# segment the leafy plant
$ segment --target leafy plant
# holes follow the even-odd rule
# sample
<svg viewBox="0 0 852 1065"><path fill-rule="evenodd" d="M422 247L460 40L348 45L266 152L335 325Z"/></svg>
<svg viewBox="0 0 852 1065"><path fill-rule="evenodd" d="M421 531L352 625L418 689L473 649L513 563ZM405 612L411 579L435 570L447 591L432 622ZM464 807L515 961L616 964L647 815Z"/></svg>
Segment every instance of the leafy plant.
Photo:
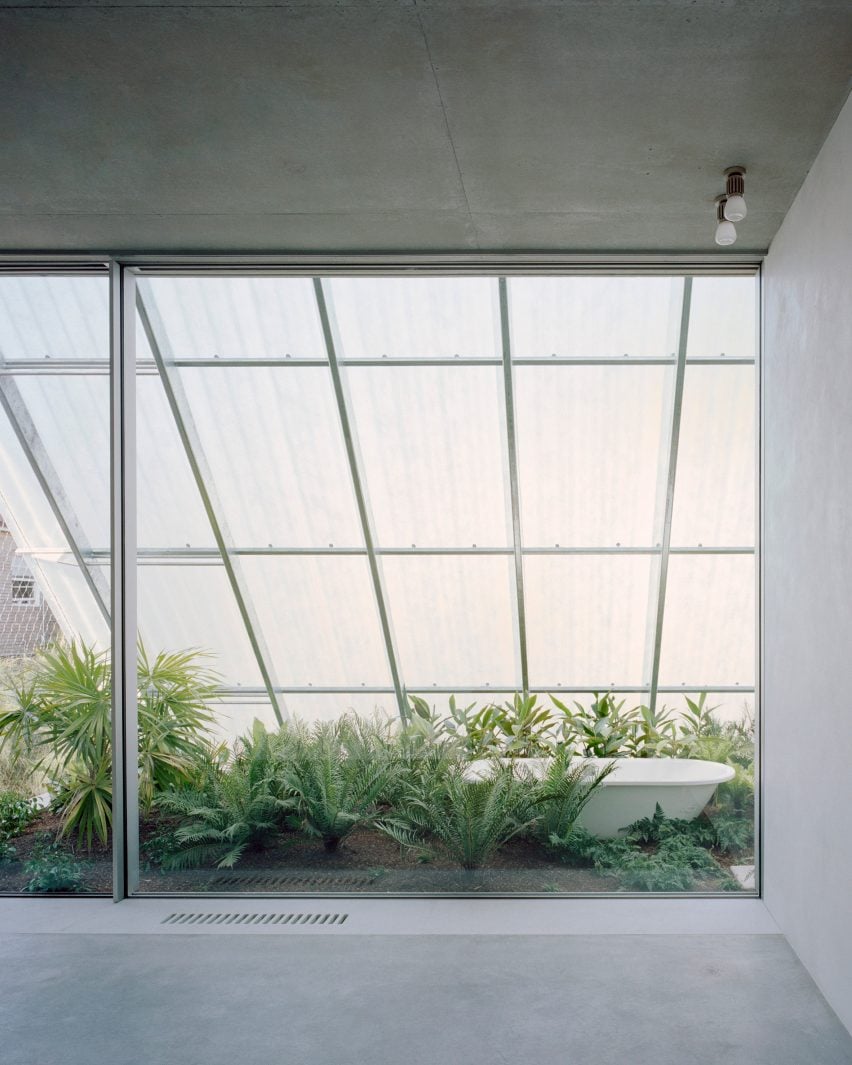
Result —
<svg viewBox="0 0 852 1065"><path fill-rule="evenodd" d="M25 871L28 877L24 890L33 893L50 893L54 892L77 893L84 891L85 864L78 861L47 834L42 834L36 842L30 859L25 866Z"/></svg>
<svg viewBox="0 0 852 1065"><path fill-rule="evenodd" d="M282 794L291 802L293 812L288 823L323 841L326 851L335 851L343 840L358 826L371 823L378 813L378 803L392 790L399 764L389 756L371 760L356 750L347 750L345 741L347 737L346 727L338 723L319 723L309 735L296 735L277 771Z"/></svg>
<svg viewBox="0 0 852 1065"><path fill-rule="evenodd" d="M518 778L512 768L497 763L491 774L482 779L469 779L462 764L453 764L435 789L411 793L394 814L382 819L378 827L401 845L408 848L422 848L427 840L438 840L452 859L468 871L479 868L503 845L516 835L531 828L535 820L528 782Z"/></svg>
<svg viewBox="0 0 852 1065"><path fill-rule="evenodd" d="M218 868L233 868L248 847L263 848L279 827L289 804L277 796L274 789L274 760L268 736L262 726L256 723L251 736L239 741L233 760L227 764L209 763L203 785L164 792L156 801L162 811L183 819L172 835L177 849L161 855L165 868L180 869L215 862Z"/></svg>
<svg viewBox="0 0 852 1065"><path fill-rule="evenodd" d="M575 700L573 709L551 694L550 699L562 714L561 730L563 742L570 747L575 747L579 753L589 757L607 758L623 754L632 736L639 709L623 710L625 700L617 703L611 692L603 695L594 692L594 699L588 708Z"/></svg>
<svg viewBox="0 0 852 1065"><path fill-rule="evenodd" d="M0 741L7 750L34 758L34 767L48 776L57 794L56 804L63 817L62 834L75 832L90 848L95 835L106 843L112 818L111 673L108 653L74 642L40 651L31 668L12 678L7 693L11 704L0 712ZM164 788L191 781L206 752L208 729L213 719L206 705L218 692L218 677L203 664L203 654L191 651L161 653L152 661L140 644L138 663L139 774L140 806L148 811L156 793Z"/></svg>
<svg viewBox="0 0 852 1065"><path fill-rule="evenodd" d="M35 800L13 792L0 792L0 842L6 842L22 834L38 814L38 808Z"/></svg>
<svg viewBox="0 0 852 1065"><path fill-rule="evenodd" d="M629 734L625 746L630 756L639 758L660 757L670 757L677 754L677 725L671 710L664 706L653 710L648 705L640 705L631 715L633 719L629 727Z"/></svg>

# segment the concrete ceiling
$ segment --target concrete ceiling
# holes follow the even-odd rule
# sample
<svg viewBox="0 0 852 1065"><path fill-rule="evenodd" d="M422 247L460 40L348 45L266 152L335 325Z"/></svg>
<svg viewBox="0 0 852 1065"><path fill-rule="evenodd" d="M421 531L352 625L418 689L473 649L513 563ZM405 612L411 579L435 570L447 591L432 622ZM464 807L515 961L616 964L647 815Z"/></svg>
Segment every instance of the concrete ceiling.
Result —
<svg viewBox="0 0 852 1065"><path fill-rule="evenodd" d="M25 3L12 6L0 5L0 248L11 251L561 251L714 252L712 199L723 187L722 168L740 162L748 167L749 214L733 252L766 249L847 95L852 57L851 0L326 0L201 3Z"/></svg>

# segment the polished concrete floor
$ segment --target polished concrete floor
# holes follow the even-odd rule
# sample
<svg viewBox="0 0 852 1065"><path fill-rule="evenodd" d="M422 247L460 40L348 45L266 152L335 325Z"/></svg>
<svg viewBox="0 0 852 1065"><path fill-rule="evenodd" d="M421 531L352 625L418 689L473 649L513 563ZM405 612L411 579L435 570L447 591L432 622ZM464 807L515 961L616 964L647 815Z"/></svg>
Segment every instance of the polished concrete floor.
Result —
<svg viewBox="0 0 852 1065"><path fill-rule="evenodd" d="M5 1065L346 1065L535 1065L552 1062L576 1065L844 1065L852 1064L852 1041L782 937L773 935L439 936L1 934L0 945L0 1060Z"/></svg>

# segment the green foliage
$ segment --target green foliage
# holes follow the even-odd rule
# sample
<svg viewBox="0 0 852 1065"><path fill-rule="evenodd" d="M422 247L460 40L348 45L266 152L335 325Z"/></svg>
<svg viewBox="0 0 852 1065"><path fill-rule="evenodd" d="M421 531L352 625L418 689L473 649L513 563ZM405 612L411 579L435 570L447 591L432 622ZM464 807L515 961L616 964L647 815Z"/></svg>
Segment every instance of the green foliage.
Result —
<svg viewBox="0 0 852 1065"><path fill-rule="evenodd" d="M575 824L580 814L597 788L615 767L613 762L596 773L581 761L573 765L570 752L563 748L553 758L543 779L532 783L530 797L531 805L535 811L534 834L547 848L559 850L569 848L575 840Z"/></svg>
<svg viewBox="0 0 852 1065"><path fill-rule="evenodd" d="M156 799L158 807L166 813L183 819L174 832L175 851L161 855L165 868L180 869L215 862L218 868L233 868L248 847L259 849L265 846L282 823L283 815L291 806L276 795L274 783L275 761L269 737L257 721L251 736L238 741L233 759L227 763L210 761L201 785L165 792Z"/></svg>
<svg viewBox="0 0 852 1065"><path fill-rule="evenodd" d="M0 843L5 843L23 833L29 825L38 815L38 808L35 800L13 792L0 792Z"/></svg>
<svg viewBox="0 0 852 1065"><path fill-rule="evenodd" d="M28 669L22 670L8 681L6 706L0 713L0 744L15 757L29 756L35 769L46 774L51 781L63 819L63 834L74 832L91 847L94 835L106 843L112 818L111 677L109 654L74 642L42 650ZM202 663L203 655L193 651L161 653L152 661L140 645L138 667L140 806L147 812L158 790L192 781L206 754L208 729L213 719L206 705L218 692L218 678Z"/></svg>
<svg viewBox="0 0 852 1065"><path fill-rule="evenodd" d="M436 786L411 792L392 815L383 818L378 827L404 847L420 849L429 841L439 841L451 859L468 871L484 865L502 845L519 833L529 830L536 821L529 781L517 777L512 767L497 763L490 775L482 779L468 779L463 764L451 764Z"/></svg>
<svg viewBox="0 0 852 1065"><path fill-rule="evenodd" d="M293 733L288 738L277 771L281 792L294 809L288 823L323 841L326 850L333 851L357 826L371 823L377 815L380 802L394 791L400 765L390 749L380 750L354 729L351 720L344 719L338 722L317 724L311 732Z"/></svg>
<svg viewBox="0 0 852 1065"><path fill-rule="evenodd" d="M624 699L617 704L611 692L603 695L596 693L593 702L587 708L575 700L573 709L552 695L551 700L564 717L559 726L564 744L575 749L581 754L588 757L608 758L625 753L637 725L638 707L624 711Z"/></svg>
<svg viewBox="0 0 852 1065"><path fill-rule="evenodd" d="M28 877L24 890L33 893L78 893L85 890L84 879L86 868L85 864L78 861L47 834L41 834L35 845L30 859L25 866L25 871Z"/></svg>

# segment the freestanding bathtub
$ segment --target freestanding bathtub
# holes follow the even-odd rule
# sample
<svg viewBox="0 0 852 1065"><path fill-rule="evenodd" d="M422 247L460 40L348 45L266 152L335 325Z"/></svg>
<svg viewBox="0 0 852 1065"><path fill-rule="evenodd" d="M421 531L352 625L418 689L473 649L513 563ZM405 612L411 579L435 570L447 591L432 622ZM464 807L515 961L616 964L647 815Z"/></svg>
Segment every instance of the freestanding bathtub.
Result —
<svg viewBox="0 0 852 1065"><path fill-rule="evenodd" d="M580 816L577 824L599 838L617 837L622 830L639 819L653 816L658 803L667 817L690 820L698 816L709 801L718 785L734 778L734 769L721 763L694 759L660 758L619 758L609 759L587 758L584 763L596 772L614 761L614 768L592 795ZM515 760L518 772L527 772L540 779L547 770L549 758ZM468 771L471 777L481 779L489 773L492 763L484 760L471 762Z"/></svg>

